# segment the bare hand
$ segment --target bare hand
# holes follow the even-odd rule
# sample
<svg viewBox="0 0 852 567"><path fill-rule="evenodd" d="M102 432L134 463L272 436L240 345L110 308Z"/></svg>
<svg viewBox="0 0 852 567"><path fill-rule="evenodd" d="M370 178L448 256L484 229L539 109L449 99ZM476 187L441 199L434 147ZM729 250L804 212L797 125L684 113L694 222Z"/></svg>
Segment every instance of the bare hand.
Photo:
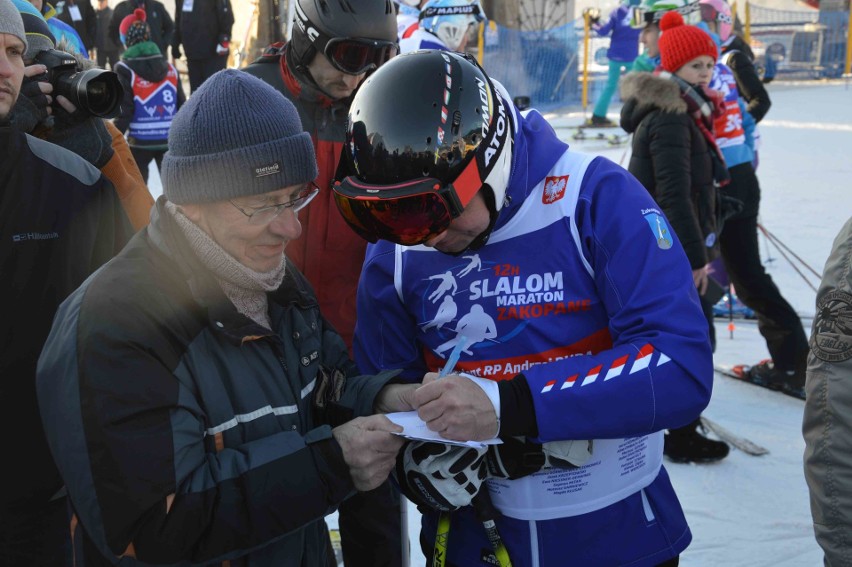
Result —
<svg viewBox="0 0 852 567"><path fill-rule="evenodd" d="M65 110L70 114L74 114L78 108L74 104L63 95L58 95L56 99L57 101L62 107Z"/></svg>
<svg viewBox="0 0 852 567"><path fill-rule="evenodd" d="M414 392L414 401L420 418L426 423L430 430L437 432L444 438L458 441L483 440L493 438L498 430L497 418L494 407L485 392L474 382L455 373L438 379L438 373L427 373L424 378L423 385Z"/></svg>
<svg viewBox="0 0 852 567"><path fill-rule="evenodd" d="M708 283L709 264L701 268L692 271L693 279L696 288L697 288L699 295L703 296L706 292L708 287Z"/></svg>
<svg viewBox="0 0 852 567"><path fill-rule="evenodd" d="M397 453L404 443L405 439L390 432L402 432L403 428L393 423L383 415L375 415L367 417L359 417L333 429L332 434L342 449L345 462L349 466L350 474L356 489L360 491L368 491L376 488L387 479L395 465Z"/></svg>
<svg viewBox="0 0 852 567"><path fill-rule="evenodd" d="M410 411L415 409L413 399L414 393L421 384L390 384L381 389L376 399L374 405L375 411L379 413L387 413L403 411Z"/></svg>

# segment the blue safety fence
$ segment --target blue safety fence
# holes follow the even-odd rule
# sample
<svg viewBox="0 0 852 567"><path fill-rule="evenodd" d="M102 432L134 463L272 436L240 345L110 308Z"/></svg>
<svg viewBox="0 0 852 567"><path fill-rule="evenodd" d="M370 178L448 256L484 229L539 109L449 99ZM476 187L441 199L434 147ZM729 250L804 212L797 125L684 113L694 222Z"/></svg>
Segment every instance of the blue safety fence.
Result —
<svg viewBox="0 0 852 567"><path fill-rule="evenodd" d="M513 96L529 96L532 106L541 110L571 106L580 106L582 101L583 33L582 20L576 20L561 26L545 30L523 31L498 25L489 27L484 34L483 66L490 75L502 83ZM605 54L609 39L603 38L590 41L589 76L589 106L593 105L606 77L607 64L604 55L602 65L600 49ZM593 59L598 51L598 61Z"/></svg>
<svg viewBox="0 0 852 567"><path fill-rule="evenodd" d="M557 27L533 31L506 27L492 22L484 32L483 66L490 75L500 81L512 95L529 97L531 106L544 111L559 108L582 109L584 54L584 35L582 18ZM845 64L849 11L809 10L778 10L750 5L738 9L739 16L744 19L759 72L769 78L814 79L840 77ZM608 63L606 56L610 38L598 38L593 32L589 40L587 110L589 115L605 83ZM618 105L618 93L612 99L612 105Z"/></svg>

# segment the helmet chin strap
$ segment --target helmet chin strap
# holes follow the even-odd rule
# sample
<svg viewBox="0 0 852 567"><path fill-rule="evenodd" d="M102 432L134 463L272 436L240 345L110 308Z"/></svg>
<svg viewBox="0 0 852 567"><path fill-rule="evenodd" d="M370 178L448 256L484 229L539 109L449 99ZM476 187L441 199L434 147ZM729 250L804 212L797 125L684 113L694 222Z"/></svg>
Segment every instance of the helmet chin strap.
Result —
<svg viewBox="0 0 852 567"><path fill-rule="evenodd" d="M495 205L495 199L494 192L490 185L484 184L480 190L484 201L488 209L490 221L485 230L481 233L464 249L458 252L445 252L448 255L457 257L467 252L478 250L486 244L493 230L495 224L498 217L499 213Z"/></svg>
<svg viewBox="0 0 852 567"><path fill-rule="evenodd" d="M497 206L495 190L489 181L504 184L503 190L500 192L503 198L500 204L500 210L508 199L505 193L511 177L511 167L516 125L513 107L504 101L503 104L508 107L507 117L508 121L507 130L507 138L501 152L501 163L493 169L479 191L482 195L489 212L489 223L485 230L472 241L465 250L450 255L458 256L466 252L478 250L486 244L492 233L500 212ZM495 92L496 96L501 95Z"/></svg>
<svg viewBox="0 0 852 567"><path fill-rule="evenodd" d="M489 211L489 215L490 219L489 224L486 229L471 242L467 249L470 250L478 250L486 244L492 232L499 214L499 212L496 207L494 192L490 185L484 184L481 190L484 201Z"/></svg>

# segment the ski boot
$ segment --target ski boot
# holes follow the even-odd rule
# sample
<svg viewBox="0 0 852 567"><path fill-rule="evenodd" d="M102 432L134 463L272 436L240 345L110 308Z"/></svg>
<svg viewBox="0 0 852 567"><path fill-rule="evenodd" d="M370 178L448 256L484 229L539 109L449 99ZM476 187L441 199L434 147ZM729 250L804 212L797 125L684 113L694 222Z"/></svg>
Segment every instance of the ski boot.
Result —
<svg viewBox="0 0 852 567"><path fill-rule="evenodd" d="M730 449L727 443L710 439L705 436L697 429L701 428L702 432L706 432L699 418L693 422L681 428L668 430L665 435L664 442L664 455L674 463L707 463L714 462L724 459L728 454Z"/></svg>

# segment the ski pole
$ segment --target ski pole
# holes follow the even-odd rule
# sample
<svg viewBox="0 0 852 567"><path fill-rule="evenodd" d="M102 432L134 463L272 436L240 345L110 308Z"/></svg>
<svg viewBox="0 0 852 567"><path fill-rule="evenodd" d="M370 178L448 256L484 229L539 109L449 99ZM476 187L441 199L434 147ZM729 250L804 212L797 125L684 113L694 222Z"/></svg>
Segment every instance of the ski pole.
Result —
<svg viewBox="0 0 852 567"><path fill-rule="evenodd" d="M444 567L446 561L448 536L450 529L450 513L446 512L441 512L439 517L433 554L432 561L432 567Z"/></svg>
<svg viewBox="0 0 852 567"><path fill-rule="evenodd" d="M439 517L432 560L432 567L444 567L446 561L448 537L450 529L451 517L450 512L441 512ZM452 350L445 364L439 373L439 379L451 373L460 358L461 352L467 342L467 337L462 334L458 334L456 344Z"/></svg>
<svg viewBox="0 0 852 567"><path fill-rule="evenodd" d="M494 550L495 556L500 567L513 567L509 556L508 551L496 527L496 520L498 513L491 500L487 486L483 486L475 496L472 502L476 516L483 525L487 536Z"/></svg>
<svg viewBox="0 0 852 567"><path fill-rule="evenodd" d="M731 341L734 337L735 325L733 321L733 303L734 299L733 286L729 279L728 286L728 291L729 321L728 328L730 335Z"/></svg>
<svg viewBox="0 0 852 567"><path fill-rule="evenodd" d="M808 281L802 273L784 253L785 250L791 254L799 263L813 274L817 278L821 280L822 276L776 236L763 226L762 224L758 223L758 227L764 234L767 240L776 246L779 251L804 279Z"/></svg>

